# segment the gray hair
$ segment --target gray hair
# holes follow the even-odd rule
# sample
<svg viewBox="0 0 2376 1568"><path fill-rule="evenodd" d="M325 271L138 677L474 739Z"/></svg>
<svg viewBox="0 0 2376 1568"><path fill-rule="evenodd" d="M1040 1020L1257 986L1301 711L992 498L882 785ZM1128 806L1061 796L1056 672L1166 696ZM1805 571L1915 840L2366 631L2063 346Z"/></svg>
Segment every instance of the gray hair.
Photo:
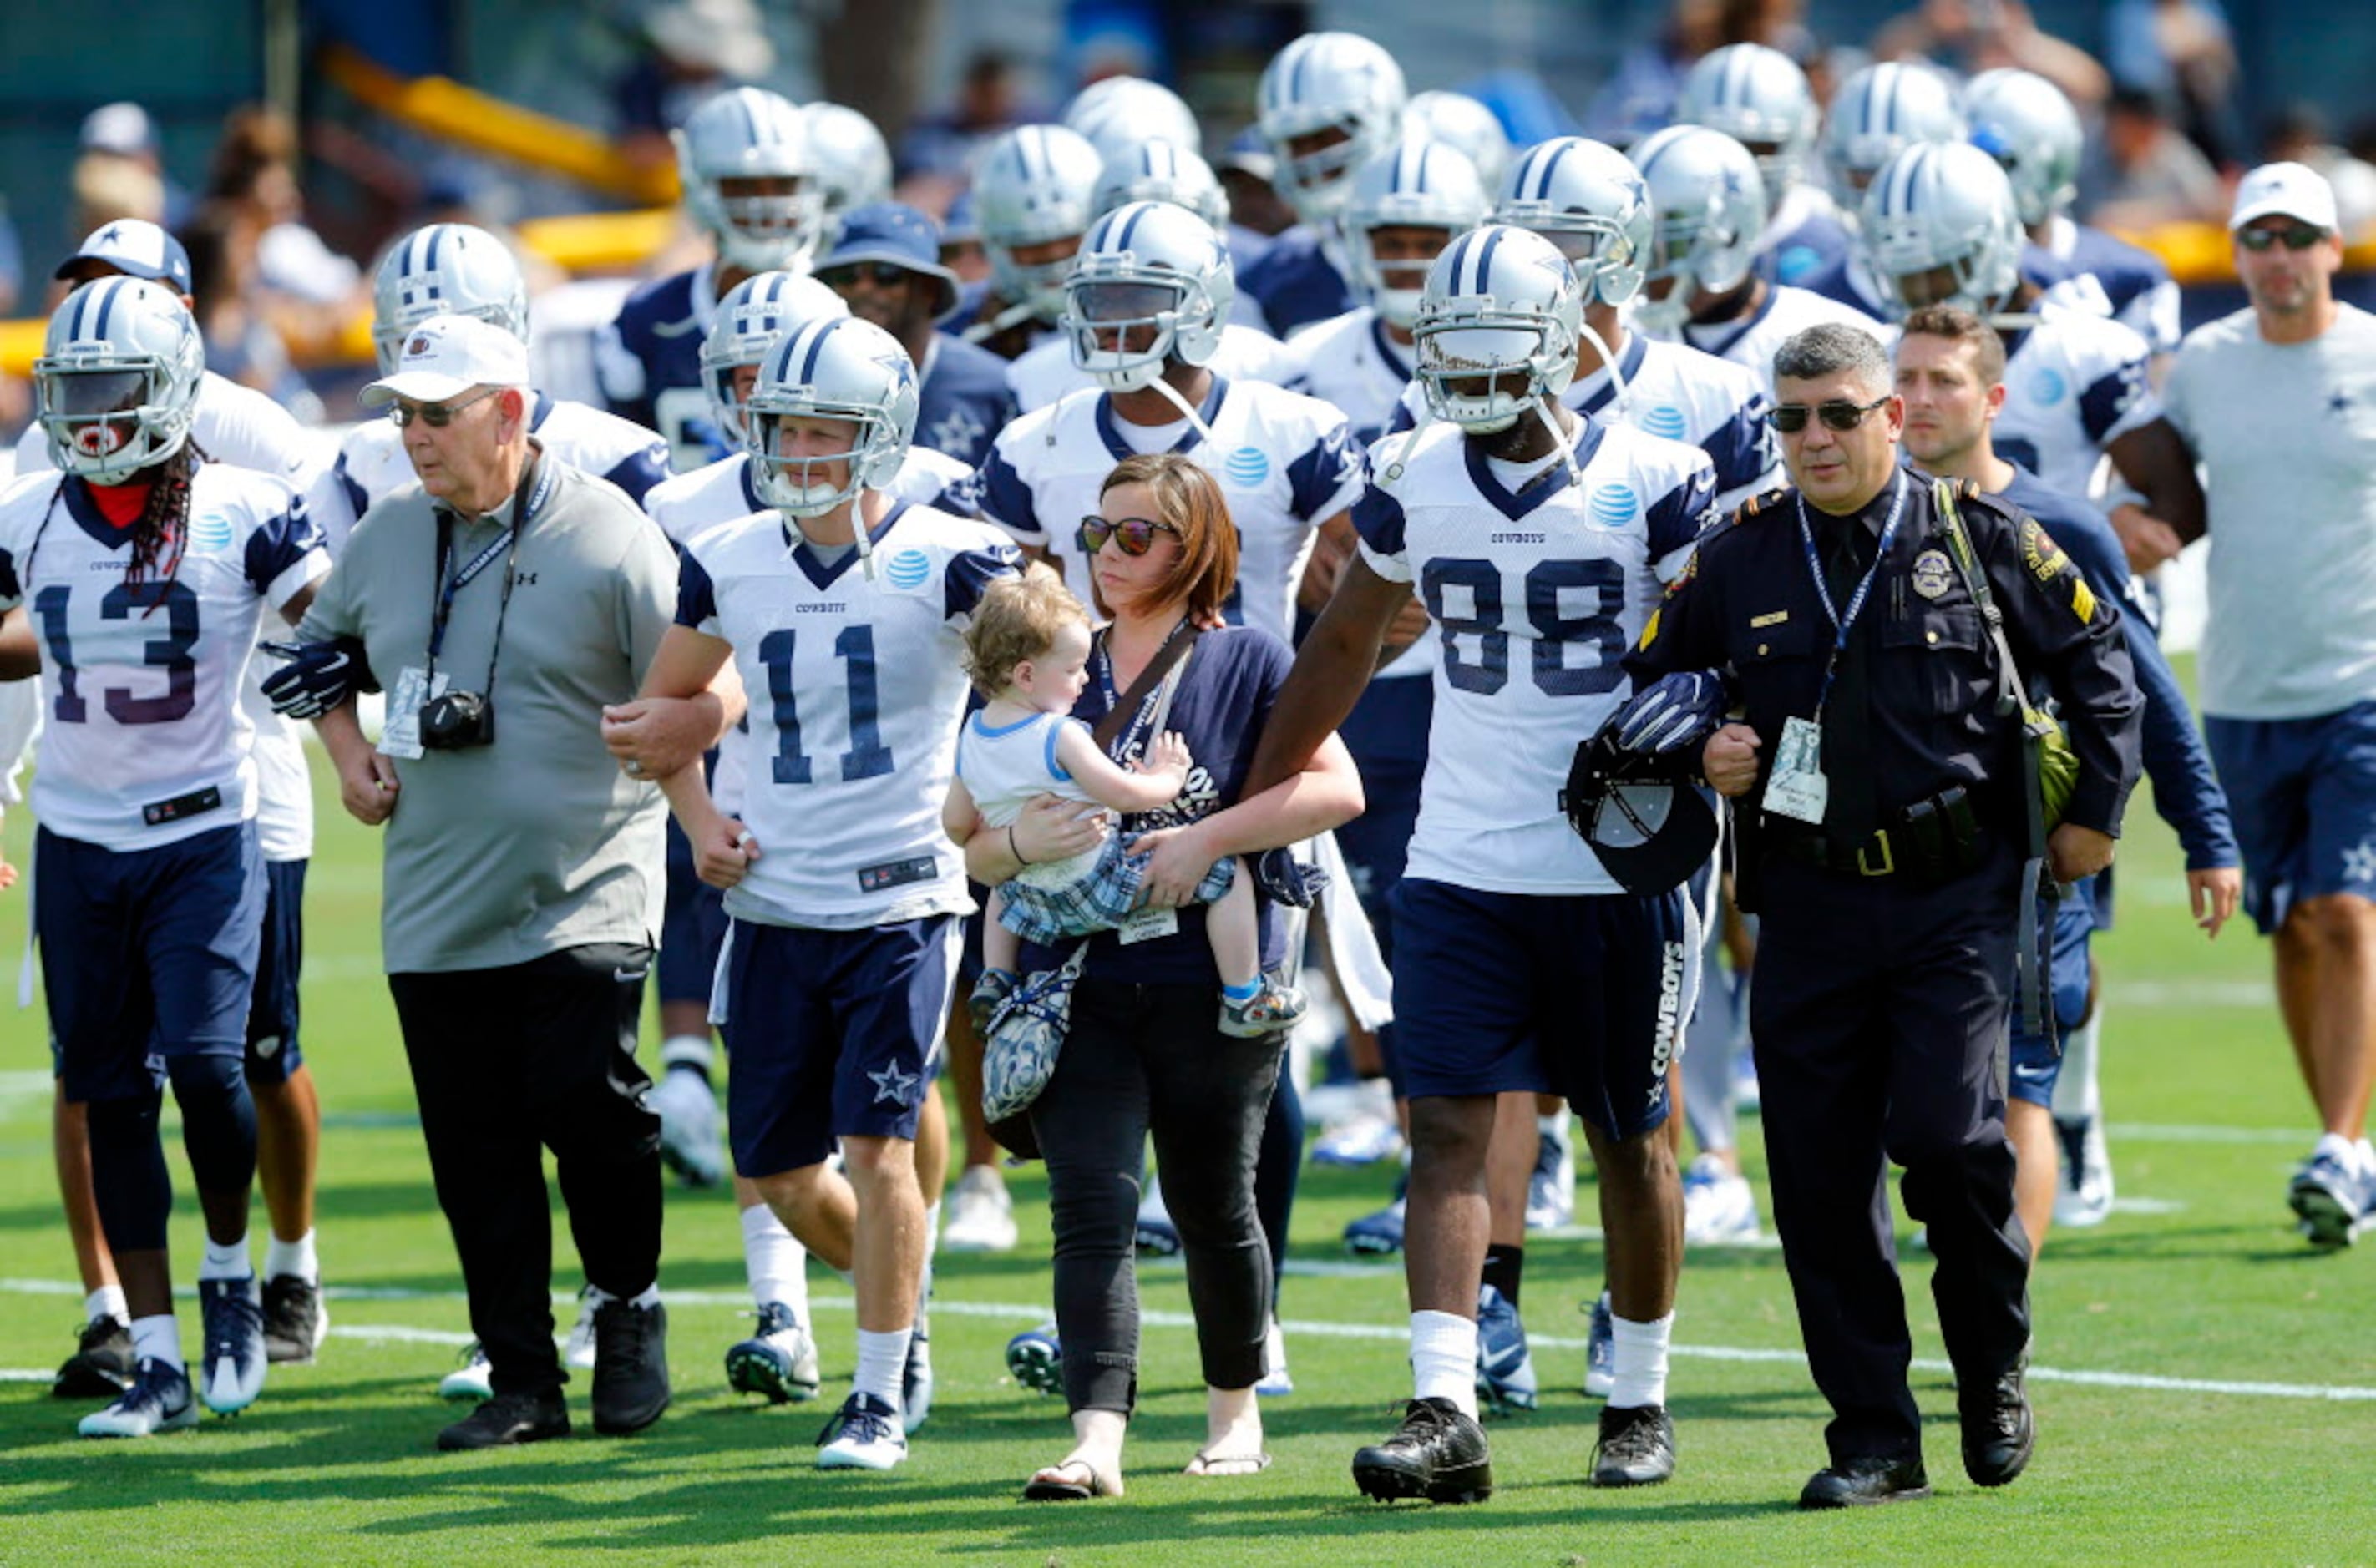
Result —
<svg viewBox="0 0 2376 1568"><path fill-rule="evenodd" d="M1817 380L1847 371L1871 396L1884 395L1894 385L1890 361L1878 339L1862 328L1837 323L1826 323L1803 329L1787 339L1776 352L1772 368L1775 379Z"/></svg>

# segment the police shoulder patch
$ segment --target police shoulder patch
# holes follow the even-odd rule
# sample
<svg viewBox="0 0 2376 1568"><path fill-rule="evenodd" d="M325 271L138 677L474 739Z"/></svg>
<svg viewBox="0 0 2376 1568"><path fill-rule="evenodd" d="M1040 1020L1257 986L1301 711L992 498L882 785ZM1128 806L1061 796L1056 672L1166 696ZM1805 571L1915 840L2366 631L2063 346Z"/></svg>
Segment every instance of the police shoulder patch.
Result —
<svg viewBox="0 0 2376 1568"><path fill-rule="evenodd" d="M1736 526L1758 516L1774 512L1792 493L1788 486L1779 486L1744 500L1729 520Z"/></svg>

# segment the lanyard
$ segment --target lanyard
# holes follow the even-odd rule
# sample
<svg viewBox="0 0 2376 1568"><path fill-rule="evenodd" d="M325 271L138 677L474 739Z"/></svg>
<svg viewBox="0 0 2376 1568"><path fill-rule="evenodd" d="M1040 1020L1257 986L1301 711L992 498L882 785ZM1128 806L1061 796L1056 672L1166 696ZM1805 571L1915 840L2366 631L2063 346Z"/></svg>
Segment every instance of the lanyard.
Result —
<svg viewBox="0 0 2376 1568"><path fill-rule="evenodd" d="M432 682L457 592L489 567L498 554L509 552L494 632L494 647L498 648L515 580L518 542L527 524L544 502L551 488L552 474L539 470L532 488L525 480L516 493L510 522L502 532L457 571L450 572L455 515L441 506L437 513L436 572L440 586L427 648L427 675Z"/></svg>
<svg viewBox="0 0 2376 1568"><path fill-rule="evenodd" d="M1149 736L1156 707L1161 700L1163 682L1156 682L1140 702L1137 709L1121 727L1107 749L1110 756L1118 762L1127 759L1135 748ZM1106 636L1101 633L1095 644L1098 680L1109 714L1119 707L1123 698L1114 686L1112 658ZM1150 659L1150 665L1164 657L1164 653L1189 627L1188 618L1182 617Z"/></svg>
<svg viewBox="0 0 2376 1568"><path fill-rule="evenodd" d="M1819 724L1839 659L1885 558L1902 517L1907 493L1906 476L1901 468L1893 489L1893 501L1878 540L1874 561L1853 591L1844 612L1835 607L1815 548L1802 494L1798 497L1799 521L1805 558L1818 598L1836 633L1826 662L1814 717ZM1861 526L1858 518L1850 517L1849 527Z"/></svg>

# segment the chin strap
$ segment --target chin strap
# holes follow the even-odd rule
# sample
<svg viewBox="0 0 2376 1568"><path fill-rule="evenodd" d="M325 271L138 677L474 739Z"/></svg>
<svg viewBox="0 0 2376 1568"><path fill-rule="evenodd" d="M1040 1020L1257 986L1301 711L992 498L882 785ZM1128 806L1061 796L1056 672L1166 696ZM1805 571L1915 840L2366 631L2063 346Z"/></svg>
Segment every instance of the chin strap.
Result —
<svg viewBox="0 0 2376 1568"><path fill-rule="evenodd" d="M1580 489L1582 481L1581 469L1575 457L1574 446L1562 428L1557 415L1560 406L1556 397L1538 398L1534 404L1535 412L1549 433L1572 480Z"/></svg>
<svg viewBox="0 0 2376 1568"><path fill-rule="evenodd" d="M1579 331L1597 350L1615 389L1615 394L1610 406L1612 411L1622 405L1630 394L1630 388L1619 362L1619 357L1599 336L1587 320L1579 319Z"/></svg>
<svg viewBox="0 0 2376 1568"><path fill-rule="evenodd" d="M1158 391L1182 413L1194 428L1206 445L1218 445L1212 430L1196 408L1193 405L1159 374L1149 385L1149 389Z"/></svg>

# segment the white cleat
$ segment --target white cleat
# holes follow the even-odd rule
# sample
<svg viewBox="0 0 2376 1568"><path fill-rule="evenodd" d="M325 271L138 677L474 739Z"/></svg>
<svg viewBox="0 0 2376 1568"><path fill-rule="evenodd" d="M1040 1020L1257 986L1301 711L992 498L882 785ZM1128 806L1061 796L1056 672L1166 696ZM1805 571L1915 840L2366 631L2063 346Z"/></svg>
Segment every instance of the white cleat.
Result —
<svg viewBox="0 0 2376 1568"><path fill-rule="evenodd" d="M1019 1233L1012 1213L1012 1198L995 1166L979 1165L967 1168L946 1200L940 1248L952 1253L986 1253L1009 1252L1016 1246Z"/></svg>
<svg viewBox="0 0 2376 1568"><path fill-rule="evenodd" d="M1255 1385L1256 1396L1274 1397L1289 1396L1294 1394L1294 1383L1289 1370L1282 1329L1277 1319L1273 1315L1268 1324L1265 1338L1265 1372Z"/></svg>
<svg viewBox="0 0 2376 1568"><path fill-rule="evenodd" d="M140 1360L134 1383L106 1408L82 1417L77 1428L80 1436L95 1438L137 1438L196 1426L196 1409L186 1372L155 1359Z"/></svg>
<svg viewBox="0 0 2376 1568"><path fill-rule="evenodd" d="M1721 1244L1755 1241L1761 1229L1752 1190L1746 1178L1730 1173L1715 1156L1704 1154L1694 1159L1681 1180L1685 1208L1685 1241L1691 1244Z"/></svg>
<svg viewBox="0 0 2376 1568"><path fill-rule="evenodd" d="M581 1311L568 1336L564 1359L567 1366L581 1370L591 1370L596 1363L595 1317L598 1305L592 1285L582 1286L578 1297Z"/></svg>
<svg viewBox="0 0 2376 1568"><path fill-rule="evenodd" d="M200 1396L209 1410L220 1415L235 1414L252 1405L262 1391L267 1364L259 1283L252 1274L239 1279L200 1280L198 1288L204 1340L201 1360Z"/></svg>
<svg viewBox="0 0 2376 1568"><path fill-rule="evenodd" d="M819 1436L816 1467L820 1469L857 1469L887 1471L905 1461L909 1445L897 1412L883 1402L863 1393L852 1392Z"/></svg>
<svg viewBox="0 0 2376 1568"><path fill-rule="evenodd" d="M491 1362L482 1346L474 1339L464 1350L461 1365L442 1379L437 1392L442 1398L454 1401L484 1401L492 1398Z"/></svg>
<svg viewBox="0 0 2376 1568"><path fill-rule="evenodd" d="M2100 1115L2073 1120L2054 1119L2061 1155L2061 1181L2056 1191L2054 1223L2061 1227L2083 1229L2100 1225L2110 1216L2114 1196L2114 1181Z"/></svg>
<svg viewBox="0 0 2376 1568"><path fill-rule="evenodd" d="M670 1068L650 1093L649 1104L661 1119L661 1155L663 1163L694 1188L716 1186L724 1180L725 1165L721 1141L721 1120L715 1092L704 1075L690 1068Z"/></svg>

